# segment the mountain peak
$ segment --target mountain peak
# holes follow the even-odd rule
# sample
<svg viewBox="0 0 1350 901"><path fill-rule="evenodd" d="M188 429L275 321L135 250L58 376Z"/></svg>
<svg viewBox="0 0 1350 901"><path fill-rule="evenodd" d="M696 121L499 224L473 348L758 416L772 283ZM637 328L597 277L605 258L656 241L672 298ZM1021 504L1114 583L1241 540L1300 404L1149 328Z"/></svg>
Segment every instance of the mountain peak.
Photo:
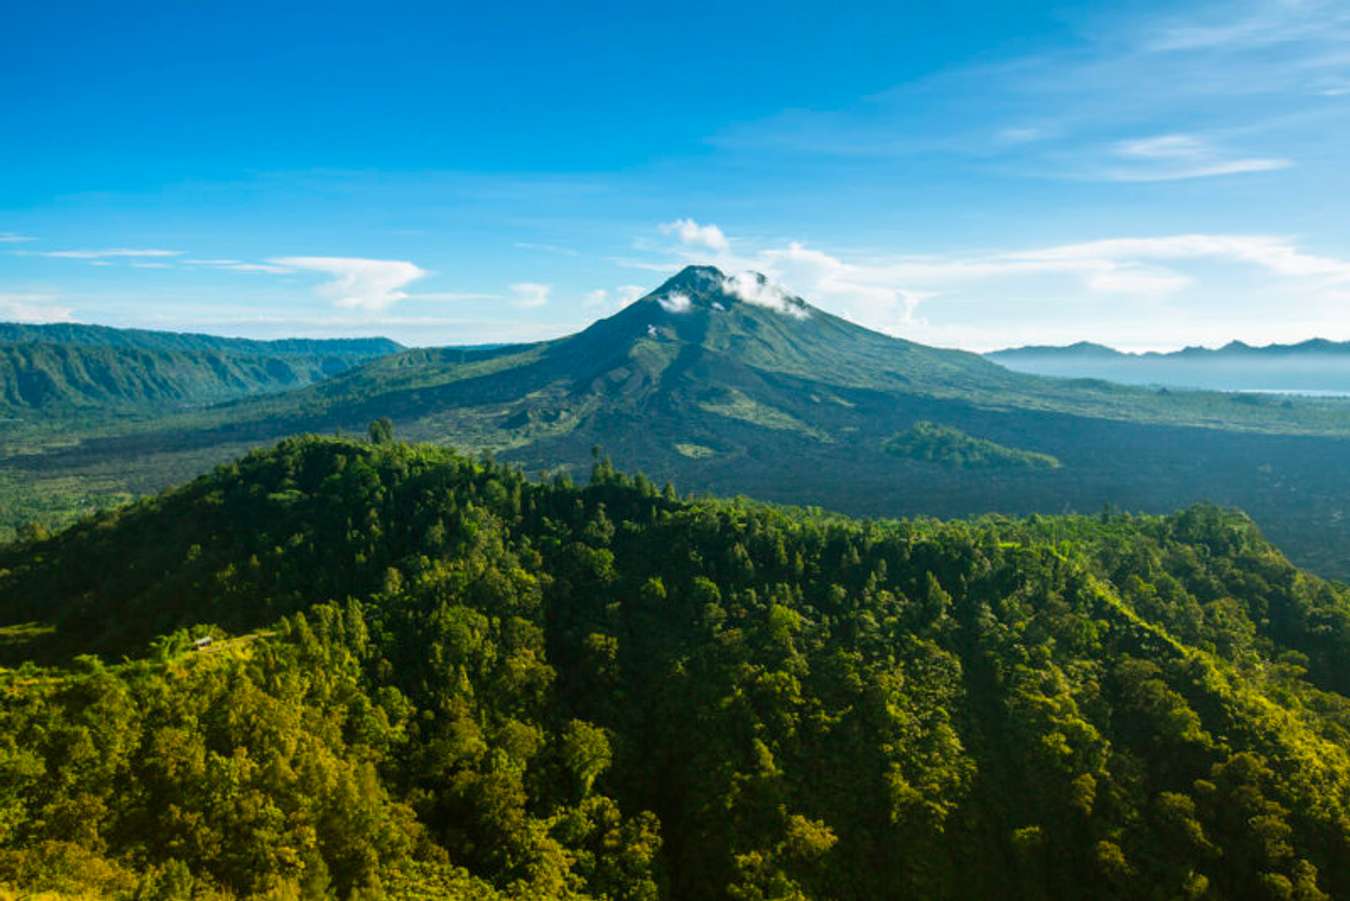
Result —
<svg viewBox="0 0 1350 901"><path fill-rule="evenodd" d="M766 308L794 319L806 319L811 317L811 307L803 300L792 295L761 273L750 271L728 275L716 267L707 265L690 265L682 269L649 295L648 299L658 303L667 313L678 314L688 313L698 309L709 311L723 312L740 303Z"/></svg>
<svg viewBox="0 0 1350 901"><path fill-rule="evenodd" d="M687 265L664 283L657 291L672 287L697 287L703 285L721 282L726 278L725 274L715 266L707 265Z"/></svg>
<svg viewBox="0 0 1350 901"><path fill-rule="evenodd" d="M705 265L688 265L668 279L649 296L658 299L675 297L685 298L702 306L709 306L726 293L727 276L716 267ZM663 301L663 306L670 310L671 304ZM678 299L674 306L685 306Z"/></svg>

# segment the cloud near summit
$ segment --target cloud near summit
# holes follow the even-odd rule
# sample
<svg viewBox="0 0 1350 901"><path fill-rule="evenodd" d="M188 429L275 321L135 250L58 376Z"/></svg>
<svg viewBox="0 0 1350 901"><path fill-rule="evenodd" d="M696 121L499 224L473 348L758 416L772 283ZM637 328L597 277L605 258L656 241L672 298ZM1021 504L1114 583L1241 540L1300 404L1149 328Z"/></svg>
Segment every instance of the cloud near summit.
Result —
<svg viewBox="0 0 1350 901"><path fill-rule="evenodd" d="M687 263L713 264L725 272L748 273L728 278L727 290L745 300L793 313L783 299L791 294L871 328L928 341L992 347L1006 343L1007 321L1029 330L1049 316L1100 317L1137 309L1172 310L1181 302L1195 303L1196 319L1185 341L1219 340L1202 331L1211 317L1211 298L1221 298L1225 309L1233 307L1232 285L1252 286L1296 299L1305 311L1324 310L1345 296L1350 279L1350 259L1308 252L1292 237L1266 234L1193 233L1100 239L1016 249L959 250L921 255L882 251L835 253L796 241L765 243L716 231L725 239L725 250L715 252L680 239L663 249L669 261L624 261L639 268L673 270ZM972 307L986 311L978 323L968 317ZM763 273L771 281L759 282L753 273Z"/></svg>

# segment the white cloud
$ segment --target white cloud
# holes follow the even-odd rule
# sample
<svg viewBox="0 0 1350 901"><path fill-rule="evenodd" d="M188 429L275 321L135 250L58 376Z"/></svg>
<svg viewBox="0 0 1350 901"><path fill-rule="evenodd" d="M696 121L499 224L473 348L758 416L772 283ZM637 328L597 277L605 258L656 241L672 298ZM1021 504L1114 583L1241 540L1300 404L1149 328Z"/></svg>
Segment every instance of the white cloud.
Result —
<svg viewBox="0 0 1350 901"><path fill-rule="evenodd" d="M1030 254L1045 260L1185 260L1212 259L1251 264L1279 275L1300 278L1324 278L1337 281L1350 280L1350 260L1304 253L1287 237L1260 235L1187 234L1161 237L1112 239L1057 246L1037 251Z"/></svg>
<svg viewBox="0 0 1350 901"><path fill-rule="evenodd" d="M48 251L21 251L16 253L53 258L85 260L103 260L117 258L153 258L176 257L182 255L182 251L155 249L112 248L108 249L83 249Z"/></svg>
<svg viewBox="0 0 1350 901"><path fill-rule="evenodd" d="M254 273L283 274L293 273L295 269L273 263L261 263L247 262L230 259L185 259L178 261L185 265L196 266L223 270Z"/></svg>
<svg viewBox="0 0 1350 901"><path fill-rule="evenodd" d="M1116 148L1118 154L1122 156L1149 159L1193 159L1200 156L1208 155L1210 151L1206 143L1193 136L1181 134L1172 134L1120 142Z"/></svg>
<svg viewBox="0 0 1350 901"><path fill-rule="evenodd" d="M621 285L612 291L605 289L597 289L586 293L582 299L582 308L592 316L603 317L616 313L647 293L647 289L637 285Z"/></svg>
<svg viewBox="0 0 1350 901"><path fill-rule="evenodd" d="M1343 32L1350 23L1350 16L1333 0L1286 0L1244 7L1240 5L1210 8L1214 21L1203 21L1196 17L1166 19L1145 39L1144 46L1148 51L1165 54L1195 51L1246 52L1274 47L1314 43Z"/></svg>
<svg viewBox="0 0 1350 901"><path fill-rule="evenodd" d="M501 295L483 292L456 292L444 291L442 292L423 292L411 293L406 296L406 300L411 301L446 302L457 302L491 300L499 300Z"/></svg>
<svg viewBox="0 0 1350 901"><path fill-rule="evenodd" d="M1103 294L1162 297L1176 293L1192 285L1194 280L1184 274L1168 270L1138 266L1102 265L1100 271L1090 272L1085 276L1087 288L1094 293Z"/></svg>
<svg viewBox="0 0 1350 901"><path fill-rule="evenodd" d="M1184 134L1168 134L1119 142L1113 148L1113 154L1134 164L1132 168L1108 167L1103 174L1111 180L1126 182L1165 181L1279 170L1292 166L1292 161L1281 158L1231 158L1200 136Z"/></svg>
<svg viewBox="0 0 1350 901"><path fill-rule="evenodd" d="M768 275L797 288L808 300L838 309L851 319L874 328L893 332L910 322L919 303L930 296L930 292L906 285L900 273L892 271L892 266L880 261L853 263L824 252L810 248L799 242L791 242L784 248L769 249L762 252Z"/></svg>
<svg viewBox="0 0 1350 901"><path fill-rule="evenodd" d="M724 279L723 286L724 291L748 303L765 307L794 318L804 319L810 317L807 308L793 298L780 286L753 272L736 273Z"/></svg>
<svg viewBox="0 0 1350 901"><path fill-rule="evenodd" d="M509 285L514 298L512 302L514 306L524 309L530 309L542 307L548 303L552 289L551 285L531 282L522 282Z"/></svg>
<svg viewBox="0 0 1350 901"><path fill-rule="evenodd" d="M373 311L383 310L409 296L402 288L427 275L426 271L407 261L336 257L281 257L268 260L269 264L286 268L320 272L331 276L332 280L317 288L319 295L331 299L337 307Z"/></svg>
<svg viewBox="0 0 1350 901"><path fill-rule="evenodd" d="M36 240L29 236L7 232L0 232L0 243L22 243Z"/></svg>
<svg viewBox="0 0 1350 901"><path fill-rule="evenodd" d="M73 321L71 308L52 302L56 299L50 295L35 293L10 293L0 292L0 320L4 320L30 324Z"/></svg>
<svg viewBox="0 0 1350 901"><path fill-rule="evenodd" d="M557 245L544 243L524 242L517 242L513 245L519 249L529 250L572 257L579 256L578 251L568 247Z"/></svg>
<svg viewBox="0 0 1350 901"><path fill-rule="evenodd" d="M657 273L665 275L671 275L678 271L684 264L680 262L643 260L631 257L610 257L608 261L624 268ZM644 251L652 249L644 247Z"/></svg>
<svg viewBox="0 0 1350 901"><path fill-rule="evenodd" d="M849 263L799 242L791 242L785 247L766 247L749 254L718 253L709 258L707 254L690 248L682 241L668 251L680 259L678 263L629 261L636 268L664 271L676 270L682 263L705 262L731 273L761 273L779 284L791 285L812 303L820 302L863 324L893 332L910 320L917 305L928 294L903 287L903 280L884 265ZM810 315L806 311L790 303L784 290L771 282L759 286L753 275L733 275L727 287L747 302L764 304L792 316ZM663 299L662 305L672 312L682 312L686 309L671 309Z"/></svg>
<svg viewBox="0 0 1350 901"><path fill-rule="evenodd" d="M1016 126L999 129L995 134L996 142L1010 145L1023 144L1041 140L1049 136L1045 128L1026 126Z"/></svg>
<svg viewBox="0 0 1350 901"><path fill-rule="evenodd" d="M658 298L658 303L664 311L674 314L681 314L689 312L692 308L692 303L689 296L680 292L671 292Z"/></svg>
<svg viewBox="0 0 1350 901"><path fill-rule="evenodd" d="M712 224L702 225L690 218L682 218L660 225L662 234L674 234L683 245L700 246L718 252L729 251L729 241L720 228Z"/></svg>
<svg viewBox="0 0 1350 901"><path fill-rule="evenodd" d="M776 281L811 303L881 331L918 335L933 328L930 317L984 316L984 310L1022 308L1044 328L1107 311L1151 310L1180 296L1198 305L1221 285L1258 285L1265 296L1301 296L1314 305L1328 303L1333 291L1350 286L1350 260L1306 252L1293 239L1283 236L1199 233L1133 238L1116 238L1027 248L927 255L880 254L839 256L797 241L708 257L677 242L664 250L674 261L639 261L644 269L670 270L691 262L709 262L727 272L759 272L771 279L762 285L750 275L730 276L726 289L746 300L776 306L788 293L773 286ZM973 320L964 326L971 334L983 326Z"/></svg>
<svg viewBox="0 0 1350 901"><path fill-rule="evenodd" d="M162 270L175 268L171 264L167 263L147 262L130 263L131 268L143 269Z"/></svg>

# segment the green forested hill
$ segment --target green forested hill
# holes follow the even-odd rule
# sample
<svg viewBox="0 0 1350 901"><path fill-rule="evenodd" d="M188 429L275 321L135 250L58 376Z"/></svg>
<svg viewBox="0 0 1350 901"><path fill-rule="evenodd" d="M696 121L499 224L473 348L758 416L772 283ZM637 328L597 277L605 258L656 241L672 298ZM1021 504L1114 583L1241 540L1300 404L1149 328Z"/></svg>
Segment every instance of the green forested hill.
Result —
<svg viewBox="0 0 1350 901"><path fill-rule="evenodd" d="M245 397L291 391L330 378L370 359L403 349L387 338L265 341L73 324L33 325L0 322L0 542L8 540L26 523L57 528L92 510L107 507L202 472L221 456L191 457L173 452L173 442L102 458L96 472L85 467L47 466L40 453L45 449L79 448L89 439L152 427L185 410L196 410ZM43 471L39 475L28 468L35 461Z"/></svg>
<svg viewBox="0 0 1350 901"><path fill-rule="evenodd" d="M50 434L53 418L100 417L138 412L163 412L302 387L332 376L369 359L402 350L398 344L383 338L365 339L257 341L195 334L112 328L79 324L33 325L0 322L0 413L15 422L34 418ZM72 419L68 428L77 429L80 420Z"/></svg>
<svg viewBox="0 0 1350 901"><path fill-rule="evenodd" d="M165 898L194 892L548 898L1315 898L1350 895L1350 591L1293 569L1242 515L1200 506L1176 515L870 522L741 502L683 499L597 461L588 488L429 448L306 438L253 454L173 492L88 521L50 539L0 548L0 634L8 669L0 678L0 887ZM209 649L183 650L191 638L210 633Z"/></svg>
<svg viewBox="0 0 1350 901"><path fill-rule="evenodd" d="M73 413L114 413L148 409L163 411L218 402L301 387L325 379L357 364L361 357L349 354L296 354L270 355L215 349L162 350L130 346L66 344L51 342L0 344L0 409L19 416L40 414L45 417Z"/></svg>
<svg viewBox="0 0 1350 901"><path fill-rule="evenodd" d="M297 356L350 358L356 360L369 359L403 350L402 345L386 338L256 340L203 334L136 329L126 329L76 323L33 324L0 322L0 343L34 343L167 351L223 351L275 357Z"/></svg>
<svg viewBox="0 0 1350 901"><path fill-rule="evenodd" d="M709 267L690 267L615 315L555 341L493 348L416 349L384 356L308 387L154 419L84 429L25 422L0 431L0 538L30 519L67 522L75 513L190 479L217 463L290 434L362 431L375 417L390 417L402 437L493 453L528 470L585 474L592 445L601 444L622 465L699 490L829 508L850 514L963 516L977 513L1096 512L1105 506L1159 513L1204 500L1245 509L1293 559L1326 575L1350 577L1350 483L1341 476L1350 444L1350 400L1302 400L1151 389L1038 377L1012 372L973 354L928 347L861 328L747 276L733 281ZM1022 462L1052 458L1061 464L969 468L923 453L895 454L893 439L923 423L963 434L968 448L1015 450Z"/></svg>

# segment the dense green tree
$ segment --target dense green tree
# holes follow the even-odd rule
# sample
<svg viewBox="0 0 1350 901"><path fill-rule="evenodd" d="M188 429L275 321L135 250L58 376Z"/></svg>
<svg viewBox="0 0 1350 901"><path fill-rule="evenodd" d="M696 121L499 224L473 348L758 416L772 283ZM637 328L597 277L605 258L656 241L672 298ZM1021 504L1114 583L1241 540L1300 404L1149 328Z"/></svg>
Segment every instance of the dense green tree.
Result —
<svg viewBox="0 0 1350 901"><path fill-rule="evenodd" d="M597 453L593 484L532 483L511 468L429 447L304 438L253 454L185 487L42 539L0 549L0 662L19 668L0 671L0 890L149 898L185 896L559 898L1327 897L1350 892L1350 703L1345 696L1350 590L1293 570L1241 515L1204 507L1166 518L1111 516L868 523L738 501L686 500L616 471Z"/></svg>

